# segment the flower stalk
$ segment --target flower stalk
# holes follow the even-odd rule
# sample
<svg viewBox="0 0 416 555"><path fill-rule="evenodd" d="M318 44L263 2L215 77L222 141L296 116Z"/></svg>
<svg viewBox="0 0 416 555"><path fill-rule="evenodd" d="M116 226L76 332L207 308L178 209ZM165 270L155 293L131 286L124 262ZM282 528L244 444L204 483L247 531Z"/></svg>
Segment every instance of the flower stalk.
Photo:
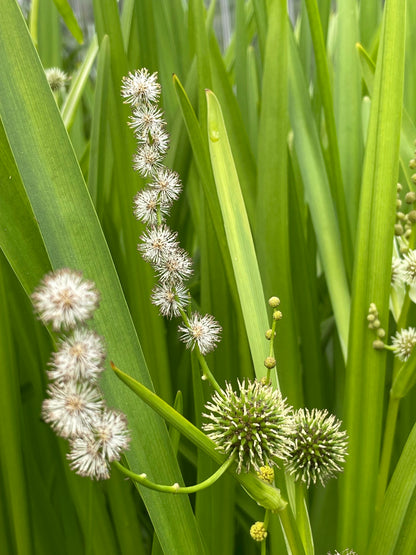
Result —
<svg viewBox="0 0 416 555"><path fill-rule="evenodd" d="M150 481L145 474L138 474L133 472L117 461L114 462L114 466L120 470L124 474L139 484L150 489L164 493L185 494L195 493L204 490L212 485L229 469L235 460L234 455L225 460L218 470L205 480L192 486L179 486L179 484L167 485L163 485Z"/></svg>

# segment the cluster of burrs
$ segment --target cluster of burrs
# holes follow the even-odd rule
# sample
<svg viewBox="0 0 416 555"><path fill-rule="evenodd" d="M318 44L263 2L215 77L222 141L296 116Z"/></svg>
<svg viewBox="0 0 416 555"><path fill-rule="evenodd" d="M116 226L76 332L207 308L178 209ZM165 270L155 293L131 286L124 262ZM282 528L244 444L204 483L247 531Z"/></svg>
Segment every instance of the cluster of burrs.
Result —
<svg viewBox="0 0 416 555"><path fill-rule="evenodd" d="M158 105L160 94L160 85L157 79L157 73L150 74L147 69L143 68L123 78L121 94L132 107L132 114L129 124L134 131L138 146L134 158L134 169L139 172L142 178L148 180L147 186L138 192L134 200L134 215L147 226L140 238L138 249L145 261L151 264L159 281L152 291L151 300L159 309L161 315L169 318L182 316L183 324L179 326L180 338L188 348L196 348L202 355L206 355L215 348L220 339L221 327L211 315L202 316L197 312L185 312L190 302L190 295L186 283L192 274L192 261L188 253L180 246L176 232L172 231L165 222L174 201L178 199L182 188L181 181L178 174L163 164L169 145L169 139L163 114Z"/></svg>
<svg viewBox="0 0 416 555"><path fill-rule="evenodd" d="M111 462L120 460L122 452L129 447L129 434L126 417L123 413L107 408L98 381L103 370L106 353L102 338L86 325L99 305L100 297L94 283L83 278L81 273L65 268L47 274L32 295L32 301L36 312L44 324L51 326L51 332L57 340L57 347L49 364L50 369L47 373L50 380L47 392L48 397L43 402L42 413L43 419L50 424L57 435L69 440L70 444L70 451L67 455L71 468L81 475L99 480L109 478L110 474L109 470Z"/></svg>

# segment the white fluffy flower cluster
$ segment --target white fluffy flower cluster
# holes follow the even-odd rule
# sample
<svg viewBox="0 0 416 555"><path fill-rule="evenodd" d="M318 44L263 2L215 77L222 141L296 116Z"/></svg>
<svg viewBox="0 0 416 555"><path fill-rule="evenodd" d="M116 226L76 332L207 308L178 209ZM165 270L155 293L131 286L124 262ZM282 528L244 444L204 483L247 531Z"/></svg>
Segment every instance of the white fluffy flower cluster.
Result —
<svg viewBox="0 0 416 555"><path fill-rule="evenodd" d="M157 105L160 94L160 86L157 80L157 73L150 74L147 69L143 68L123 78L121 93L127 103L131 104L133 113L128 124L133 129L138 142L137 152L134 156L134 168L145 179L149 180L147 186L136 194L134 201L134 215L148 227L142 235L138 249L144 259L152 265L158 278L158 284L154 287L151 297L152 303L158 307L161 315L170 318L180 316L190 301L189 292L185 284L192 274L192 260L186 251L180 247L177 236L165 223L173 202L177 200L182 188L181 180L176 172L163 165L163 159L167 152L169 144L169 139L163 114ZM220 339L221 328L211 315L202 316L194 312L179 329L181 338L190 349L197 346L203 355L213 350Z"/></svg>
<svg viewBox="0 0 416 555"><path fill-rule="evenodd" d="M81 475L96 479L109 479L109 463L114 460L119 460L122 452L129 446L129 435L125 414L107 408L98 385L98 380L103 370L106 353L101 337L94 331L86 327L86 323L93 315L94 310L98 307L99 296L94 283L83 279L81 273L64 268L46 275L32 296L34 307L40 318L45 324L50 323L55 331L62 330L66 332L59 338L57 351L52 354L48 376L51 381L47 389L48 398L43 401L42 416L58 435L70 441L70 451L67 456L71 463L71 468Z"/></svg>

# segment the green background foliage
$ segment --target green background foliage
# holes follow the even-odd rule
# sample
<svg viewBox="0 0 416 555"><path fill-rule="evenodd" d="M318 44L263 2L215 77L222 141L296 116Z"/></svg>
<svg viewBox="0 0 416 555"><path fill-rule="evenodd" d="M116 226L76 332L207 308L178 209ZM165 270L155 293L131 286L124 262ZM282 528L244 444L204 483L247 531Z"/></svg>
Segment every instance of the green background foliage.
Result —
<svg viewBox="0 0 416 555"><path fill-rule="evenodd" d="M115 470L107 483L93 483L70 472L65 457L66 447L39 418L46 385L45 369L54 343L34 316L29 297L43 275L52 269L70 266L96 282L102 301L93 324L106 341L109 360L172 405L180 390L183 414L199 428L204 404L211 394L210 386L200 380L197 360L178 342L177 321L163 321L148 299L154 282L151 269L138 255L136 245L143 228L132 216L132 198L145 183L130 167L136 144L127 123L129 110L120 97L121 76L142 67L158 72L171 144L166 163L180 173L184 191L169 221L195 262L190 288L199 310L213 314L223 327L223 341L207 361L219 383L264 376L268 345L263 335L269 324L267 297L279 295L283 314L276 340L277 375L273 379L293 407L326 408L342 419L349 436L349 452L343 475L324 487L312 487L305 497L281 471L276 483L289 501L300 553L312 554L351 548L361 554L415 553L415 390L394 384L393 403L388 396L398 369L391 354L374 350L366 319L369 303L375 302L389 337L397 327L388 314L397 180L406 192L414 188L408 164L416 137L415 3L402 0L343 0L334 8L329 0L304 0L289 20L285 0L238 0L229 3L233 29L228 41L223 33L224 14L213 0L206 8L202 0L125 0L120 7L116 0L84 2L91 9L95 35L81 29L67 0L32 0L26 20L15 0L2 0L0 23L0 357L0 540L0 552L23 554L252 554L261 550L248 536L251 523L264 518L264 512L229 473L209 490L188 496L165 495L133 486ZM217 468L211 447L195 447L186 434L178 435L112 373L108 366L102 385L108 404L127 413L133 441L125 459L131 469L161 483L193 483L204 479ZM56 64L72 75L66 93L53 97L43 70ZM271 555L287 552L277 513L270 520L267 550ZM399 321L402 328L415 322L416 310L406 301ZM379 462L384 440L392 444L392 456ZM406 383L413 384L414 356L406 367ZM394 438L387 425L394 410L398 420Z"/></svg>

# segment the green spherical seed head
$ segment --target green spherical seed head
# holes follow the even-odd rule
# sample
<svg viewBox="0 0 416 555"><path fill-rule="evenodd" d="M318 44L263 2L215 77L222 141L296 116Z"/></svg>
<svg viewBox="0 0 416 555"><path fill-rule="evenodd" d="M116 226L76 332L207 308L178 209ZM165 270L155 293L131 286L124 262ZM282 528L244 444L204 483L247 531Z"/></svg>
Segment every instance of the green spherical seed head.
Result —
<svg viewBox="0 0 416 555"><path fill-rule="evenodd" d="M271 339L273 336L273 331L274 330L270 329L265 332L265 336L267 340L271 340Z"/></svg>
<svg viewBox="0 0 416 555"><path fill-rule="evenodd" d="M405 196L405 200L407 204L412 204L416 202L416 193L413 191L409 191Z"/></svg>
<svg viewBox="0 0 416 555"><path fill-rule="evenodd" d="M385 346L383 341L382 341L379 339L378 339L374 341L372 345L375 350L383 350Z"/></svg>
<svg viewBox="0 0 416 555"><path fill-rule="evenodd" d="M273 319L277 321L282 319L283 316L281 311L279 310L275 310L273 313Z"/></svg>
<svg viewBox="0 0 416 555"><path fill-rule="evenodd" d="M271 369L275 367L276 365L276 360L274 357L268 356L264 361L264 366L269 369Z"/></svg>

